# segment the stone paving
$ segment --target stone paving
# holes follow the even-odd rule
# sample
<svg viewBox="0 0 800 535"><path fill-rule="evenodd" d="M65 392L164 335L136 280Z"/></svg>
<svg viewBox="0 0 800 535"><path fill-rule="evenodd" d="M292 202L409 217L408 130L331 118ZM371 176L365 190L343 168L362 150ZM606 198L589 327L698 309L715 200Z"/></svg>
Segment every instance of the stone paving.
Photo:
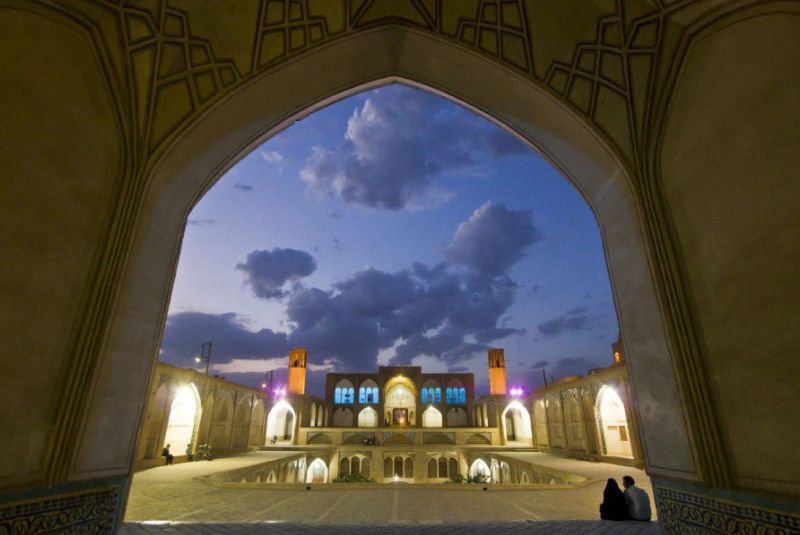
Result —
<svg viewBox="0 0 800 535"><path fill-rule="evenodd" d="M392 524L379 526L352 524L317 524L275 523L271 524L259 523L238 524L232 523L218 523L126 524L119 533L123 535L153 535L176 534L203 535L215 533L235 535L241 534L270 535L329 535L333 534L354 535L372 535L376 533L383 535L419 535L433 533L437 535L484 535L488 533L495 535L556 535L567 534L574 535L583 534L590 535L613 534L638 535L656 535L658 531L656 522L612 522L575 520L577 521L537 521L515 522L477 523L468 524L460 523Z"/></svg>
<svg viewBox="0 0 800 535"><path fill-rule="evenodd" d="M488 486L485 492L480 487L438 488L376 484L374 488L348 488L337 485L313 486L309 492L303 484L296 489L245 488L241 489L218 488L195 478L215 472L259 463L291 452L259 452L210 462L189 463L146 470L135 475L126 513L125 534L156 533L355 533L374 533L377 527L381 533L448 533L456 527L459 533L628 533L634 534L657 533L657 523L625 522L621 523L597 521L597 510L606 478L630 474L652 495L648 480L642 471L614 465L565 459L537 452L532 462L588 476L598 481L572 489L540 489L533 490Z"/></svg>

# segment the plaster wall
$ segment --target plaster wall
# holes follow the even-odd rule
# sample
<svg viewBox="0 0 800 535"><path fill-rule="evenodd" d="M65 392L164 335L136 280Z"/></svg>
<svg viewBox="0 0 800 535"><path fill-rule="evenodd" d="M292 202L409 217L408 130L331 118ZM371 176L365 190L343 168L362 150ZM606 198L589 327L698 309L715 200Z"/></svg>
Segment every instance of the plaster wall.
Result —
<svg viewBox="0 0 800 535"><path fill-rule="evenodd" d="M797 458L797 445L800 441L800 403L796 392L800 381L796 348L800 347L800 276L800 178L800 92L797 85L800 73L800 13L780 13L738 20L720 29L698 35L684 62L673 97L661 154L663 184L685 262L685 272L692 290L713 385L725 426L737 483L743 487L780 492L800 493L800 463L786 463L787 459ZM780 441L775 435L780 425Z"/></svg>

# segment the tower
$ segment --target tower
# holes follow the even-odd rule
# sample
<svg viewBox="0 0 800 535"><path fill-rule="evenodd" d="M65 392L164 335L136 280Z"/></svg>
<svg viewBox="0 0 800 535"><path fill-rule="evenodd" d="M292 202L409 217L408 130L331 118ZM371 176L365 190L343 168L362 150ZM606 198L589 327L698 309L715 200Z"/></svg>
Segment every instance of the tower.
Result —
<svg viewBox="0 0 800 535"><path fill-rule="evenodd" d="M506 382L506 376L504 354L504 349L500 348L488 348L488 354L490 389L490 395L506 395L507 391Z"/></svg>
<svg viewBox="0 0 800 535"><path fill-rule="evenodd" d="M306 365L307 357L307 348L291 348L289 351L288 389L289 394L304 394L305 388Z"/></svg>

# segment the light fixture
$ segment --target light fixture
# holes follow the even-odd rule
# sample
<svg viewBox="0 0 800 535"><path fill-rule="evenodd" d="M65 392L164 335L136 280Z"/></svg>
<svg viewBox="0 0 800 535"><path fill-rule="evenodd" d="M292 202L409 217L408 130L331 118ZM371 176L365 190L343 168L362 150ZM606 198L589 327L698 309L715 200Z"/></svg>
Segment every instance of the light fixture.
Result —
<svg viewBox="0 0 800 535"><path fill-rule="evenodd" d="M195 362L200 363L202 359L199 357L195 357Z"/></svg>

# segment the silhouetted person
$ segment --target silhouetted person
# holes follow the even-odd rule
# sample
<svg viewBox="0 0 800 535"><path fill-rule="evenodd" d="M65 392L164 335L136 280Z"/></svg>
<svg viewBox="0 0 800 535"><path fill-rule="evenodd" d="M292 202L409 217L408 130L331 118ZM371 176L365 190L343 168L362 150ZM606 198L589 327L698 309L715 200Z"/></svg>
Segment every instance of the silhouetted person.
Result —
<svg viewBox="0 0 800 535"><path fill-rule="evenodd" d="M187 461L192 461L193 459L192 445L190 442L186 447L185 451L187 459Z"/></svg>
<svg viewBox="0 0 800 535"><path fill-rule="evenodd" d="M627 520L629 517L627 504L623 493L615 479L609 478L606 486L603 492L603 501L600 506L600 515L602 520Z"/></svg>
<svg viewBox="0 0 800 535"><path fill-rule="evenodd" d="M163 448L162 452L162 456L165 457L165 464L168 465L172 465L174 456L170 453L169 448L170 448L170 444L168 444Z"/></svg>
<svg viewBox="0 0 800 535"><path fill-rule="evenodd" d="M644 490L636 486L634 479L630 476L623 476L623 485L625 488L624 495L630 518L636 520L647 521L651 521L651 509L649 496Z"/></svg>

